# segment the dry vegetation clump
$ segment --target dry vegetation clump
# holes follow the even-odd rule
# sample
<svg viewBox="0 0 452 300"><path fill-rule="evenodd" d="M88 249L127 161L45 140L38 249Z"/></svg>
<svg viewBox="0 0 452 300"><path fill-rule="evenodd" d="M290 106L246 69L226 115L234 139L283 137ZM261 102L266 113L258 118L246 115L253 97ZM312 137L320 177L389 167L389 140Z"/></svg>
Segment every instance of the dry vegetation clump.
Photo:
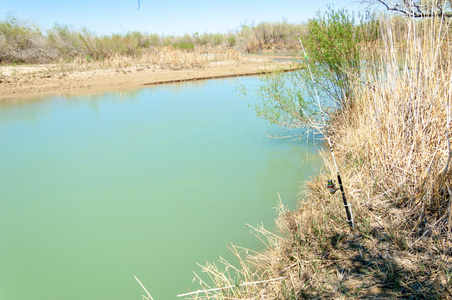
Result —
<svg viewBox="0 0 452 300"><path fill-rule="evenodd" d="M104 70L126 74L150 69L153 70L181 70L188 69L205 68L217 63L222 63L236 61L241 61L241 54L232 49L223 50L201 51L196 50L190 51L168 47L157 50L150 50L138 57L134 57L128 55L114 54L107 58L102 60L93 60L79 55L70 61L65 61L61 59L58 63L54 64L28 65L18 66L8 66L0 67L0 80L19 80L26 74L35 77L52 76L50 75L64 76L73 72L83 72L100 70Z"/></svg>
<svg viewBox="0 0 452 300"><path fill-rule="evenodd" d="M116 54L106 59L97 61L88 59L81 57L77 57L73 62L67 63L62 62L66 69L82 71L80 70L103 69L112 68L120 70L135 67L138 69L148 69L152 67L162 69L168 69L175 70L195 68L202 68L207 67L209 63L220 61L237 61L241 59L240 54L234 50L230 49L226 50L204 51L188 51L179 49L175 49L171 47L166 47L159 50L150 50L138 57L134 57Z"/></svg>
<svg viewBox="0 0 452 300"><path fill-rule="evenodd" d="M49 49L47 46L47 42L39 27L31 23L25 22L16 18L10 17L7 21L3 22L0 21L0 62L23 62L25 61L37 63L46 63L54 60L59 55L55 49Z"/></svg>
<svg viewBox="0 0 452 300"><path fill-rule="evenodd" d="M360 79L353 82L354 101L352 106L336 113L331 119L330 128L340 172L347 196L354 212L355 230L348 227L339 193L331 195L325 187L327 179L335 179L336 173L329 154L324 153L325 170L307 183L307 192L299 209L293 213L281 207L277 224L280 232L277 236L261 227L254 230L268 247L264 253L249 253L249 250L233 247L242 267L235 269L229 262L221 261L224 266L220 268L213 264L208 264L201 269L210 276L217 287L232 285L237 287L197 295L196 299L384 299L452 299L452 180L451 161L452 75L451 20L437 18L424 21L422 33L417 30L417 22L407 19L408 37L402 60L394 42L390 22L382 31L382 48L368 57ZM245 286L240 283L279 279Z"/></svg>
<svg viewBox="0 0 452 300"><path fill-rule="evenodd" d="M291 24L285 21L273 23L263 22L256 25L248 26L244 25L234 38L237 42L233 45L248 53L253 53L267 51L277 52L279 51L298 50L299 45L297 38L297 34L307 35L306 24Z"/></svg>
<svg viewBox="0 0 452 300"><path fill-rule="evenodd" d="M356 174L363 174L365 182L372 188L355 187L363 192L357 198L361 199L360 204L371 208L384 202L404 211L400 226L410 231L410 236L424 237L436 235L439 242L446 242L445 247L451 247L444 238L450 233L451 187L452 172L449 165L451 157L450 136L452 116L452 55L450 41L450 25L448 20L432 19L426 25L430 27L429 31L419 34L414 22L408 24L409 36L403 58L398 55L389 31L383 38L385 47L378 53L375 65L369 66L364 70L366 85L355 83L355 89L357 97L353 110L336 116L335 127L337 146L341 153L346 153L345 164L354 166ZM373 200L378 195L378 201Z"/></svg>
<svg viewBox="0 0 452 300"><path fill-rule="evenodd" d="M198 51L187 51L170 48L166 48L164 51L151 53L143 56L145 62L158 65L162 68L167 69L181 69L197 67L198 68L202 68L206 67L208 63L219 61L236 61L241 60L240 53L232 49L224 50Z"/></svg>

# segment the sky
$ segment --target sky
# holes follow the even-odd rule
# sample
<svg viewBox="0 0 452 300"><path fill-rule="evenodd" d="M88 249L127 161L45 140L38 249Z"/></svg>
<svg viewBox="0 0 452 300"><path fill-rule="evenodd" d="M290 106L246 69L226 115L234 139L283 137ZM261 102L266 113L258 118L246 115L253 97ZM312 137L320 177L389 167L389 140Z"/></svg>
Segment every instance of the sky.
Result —
<svg viewBox="0 0 452 300"><path fill-rule="evenodd" d="M224 1L202 0L183 1L179 0L158 1L152 0L140 0L140 8L137 0L32 0L0 0L0 20L4 20L9 15L15 16L23 20L32 22L45 30L52 28L54 24L71 25L78 29L85 28L99 35L108 35L114 33L123 34L134 30L146 33L153 33L167 35L178 35L198 33L225 33L239 29L241 25L251 25L266 21L272 22L286 20L291 23L299 23L314 17L317 11L326 9L328 5L334 4L334 8L343 8L356 11L365 9L354 0L271 0L228 0Z"/></svg>

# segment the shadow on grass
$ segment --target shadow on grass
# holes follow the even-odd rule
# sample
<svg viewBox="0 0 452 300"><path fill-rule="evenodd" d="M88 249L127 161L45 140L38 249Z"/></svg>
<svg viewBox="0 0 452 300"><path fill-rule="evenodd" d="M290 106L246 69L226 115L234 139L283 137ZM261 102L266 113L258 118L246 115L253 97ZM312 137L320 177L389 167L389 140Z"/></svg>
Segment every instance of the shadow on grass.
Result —
<svg viewBox="0 0 452 300"><path fill-rule="evenodd" d="M339 298L354 299L452 299L452 248L440 250L436 246L426 247L419 246L411 248L407 246L406 236L396 237L389 234L382 228L374 228L367 237L357 232L350 234L345 239L342 235L336 234L330 237L328 249L320 255L318 259L327 261L332 258L338 262L326 264L330 271L334 271L338 274L336 291L300 289L293 299L335 299ZM341 259L337 259L339 251L343 254Z"/></svg>

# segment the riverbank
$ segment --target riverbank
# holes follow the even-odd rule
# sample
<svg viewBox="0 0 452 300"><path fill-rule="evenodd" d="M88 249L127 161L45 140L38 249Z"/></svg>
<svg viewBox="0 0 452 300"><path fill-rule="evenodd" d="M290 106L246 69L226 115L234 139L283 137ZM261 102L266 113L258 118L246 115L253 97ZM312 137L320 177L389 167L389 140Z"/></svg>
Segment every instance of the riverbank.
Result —
<svg viewBox="0 0 452 300"><path fill-rule="evenodd" d="M210 62L200 67L193 67L178 70L163 68L157 65L147 64L139 64L122 67L93 67L85 70L69 69L65 65L59 64L4 66L0 66L0 99L8 99L20 97L60 95L66 95L93 92L112 91L150 85L228 77L256 75L261 74L275 66L282 67L286 70L294 69L289 62L272 62L270 57L242 57L236 60Z"/></svg>

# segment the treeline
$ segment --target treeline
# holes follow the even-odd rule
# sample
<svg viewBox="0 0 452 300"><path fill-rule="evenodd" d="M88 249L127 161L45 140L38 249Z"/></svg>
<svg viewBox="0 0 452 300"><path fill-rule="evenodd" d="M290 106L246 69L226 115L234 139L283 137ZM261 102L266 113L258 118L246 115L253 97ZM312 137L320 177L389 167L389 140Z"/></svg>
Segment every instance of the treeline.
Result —
<svg viewBox="0 0 452 300"><path fill-rule="evenodd" d="M84 57L88 60L100 60L108 58L114 55L120 55L138 57L150 51L157 51L163 47L170 47L189 51L193 50L223 49L234 49L240 52L252 53L264 51L291 51L298 49L297 34L306 34L306 24L292 24L284 21L280 22L263 22L257 25L244 25L238 30L224 34L220 33L197 33L178 36L152 34L135 31L122 34L98 35L85 28L77 29L70 25L56 24L50 30L43 30L36 24L22 20L16 17L8 17L0 21L0 63L45 63L63 60L71 60L77 57Z"/></svg>
<svg viewBox="0 0 452 300"><path fill-rule="evenodd" d="M101 60L117 55L137 58L146 53L155 52L164 47L168 47L190 51L194 50L205 51L213 49L233 49L242 53L275 52L291 52L300 50L297 35L305 37L310 35L310 24L315 18L304 23L272 22L263 22L256 25L242 25L238 30L225 33L202 33L186 34L181 36L163 35L134 31L123 34L99 35L85 28L78 29L70 25L56 24L50 30L43 30L36 24L22 20L16 17L9 16L0 21L0 64L17 63L46 63L64 60L71 61L77 57L82 57L88 60ZM352 25L361 31L365 31L367 37L366 42L376 42L381 31L379 23L374 16L367 16L366 21ZM401 17L392 19L393 32L396 41L406 41L407 24ZM418 28L422 29L422 21L418 21Z"/></svg>

